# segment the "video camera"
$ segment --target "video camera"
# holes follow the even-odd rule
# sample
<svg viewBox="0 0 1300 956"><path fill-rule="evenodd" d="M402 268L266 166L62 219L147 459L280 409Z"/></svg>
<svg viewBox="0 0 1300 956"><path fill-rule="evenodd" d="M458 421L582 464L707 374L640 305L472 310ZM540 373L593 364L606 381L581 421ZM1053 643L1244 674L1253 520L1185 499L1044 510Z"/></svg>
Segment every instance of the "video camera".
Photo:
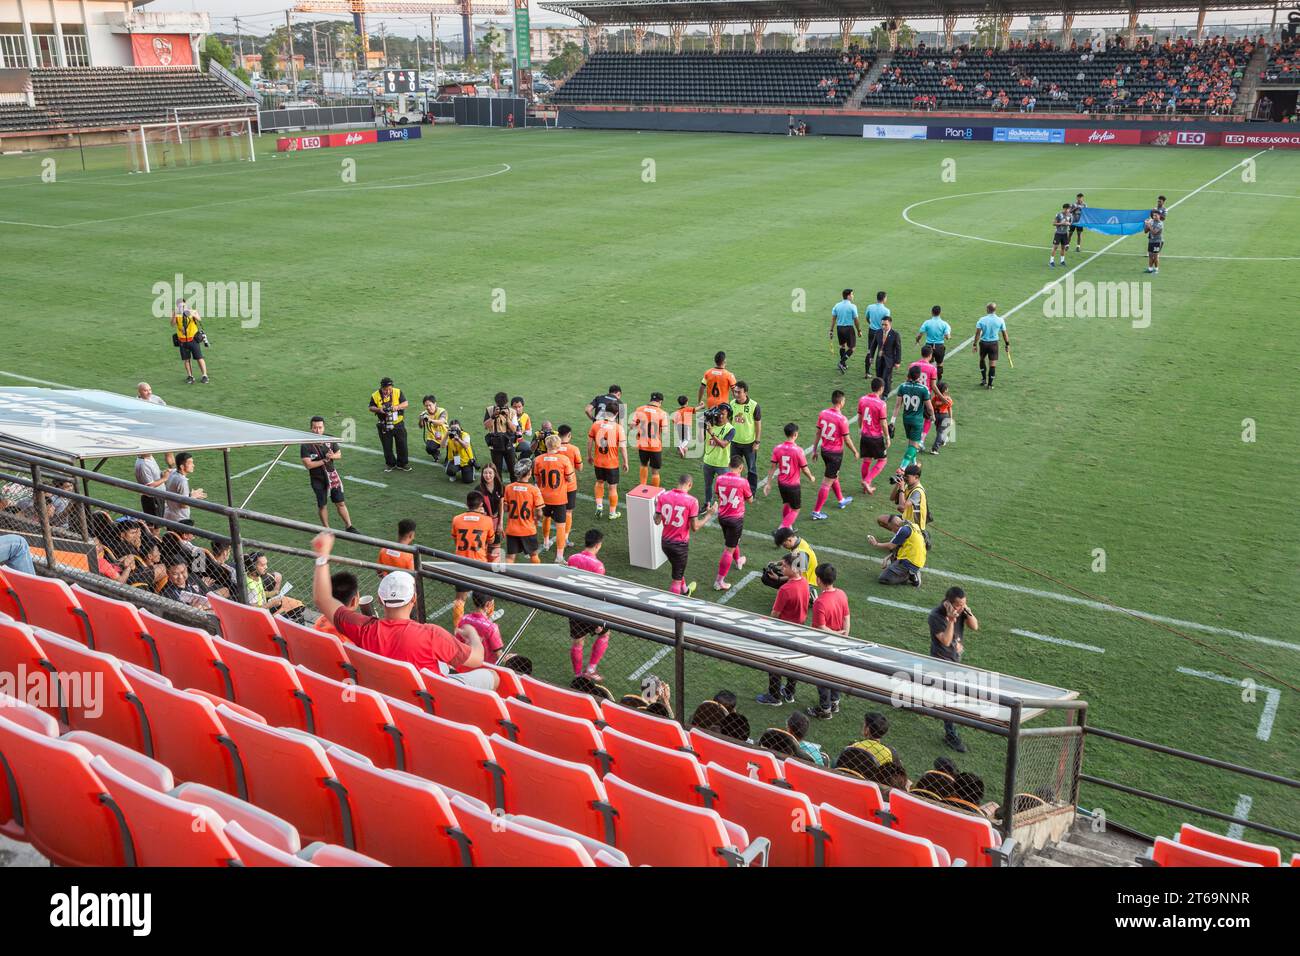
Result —
<svg viewBox="0 0 1300 956"><path fill-rule="evenodd" d="M721 424L723 409L730 416L732 410L729 404L725 403L724 403L705 409L702 415L702 420L705 426L716 426Z"/></svg>

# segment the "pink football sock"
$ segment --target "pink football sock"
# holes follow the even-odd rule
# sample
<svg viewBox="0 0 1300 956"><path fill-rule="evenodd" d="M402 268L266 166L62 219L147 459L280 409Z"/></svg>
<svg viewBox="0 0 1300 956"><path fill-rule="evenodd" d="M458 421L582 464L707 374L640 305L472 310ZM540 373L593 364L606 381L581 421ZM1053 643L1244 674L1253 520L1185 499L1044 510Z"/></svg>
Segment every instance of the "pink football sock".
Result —
<svg viewBox="0 0 1300 956"><path fill-rule="evenodd" d="M870 482L872 472L873 464L871 460L864 459L861 463L860 468L861 477L864 482Z"/></svg>
<svg viewBox="0 0 1300 956"><path fill-rule="evenodd" d="M670 590L673 593L681 593L684 589L684 581L673 580Z"/></svg>
<svg viewBox="0 0 1300 956"><path fill-rule="evenodd" d="M588 667L594 670L596 666L605 653L609 643L609 635L602 635L597 638L593 646Z"/></svg>
<svg viewBox="0 0 1300 956"><path fill-rule="evenodd" d="M733 559L731 549L725 549L721 556L718 569L718 579L725 579L731 567Z"/></svg>
<svg viewBox="0 0 1300 956"><path fill-rule="evenodd" d="M798 518L799 510L791 509L787 520L783 522L783 526L793 528Z"/></svg>
<svg viewBox="0 0 1300 956"><path fill-rule="evenodd" d="M575 676L581 675L583 670L584 641L578 640L571 645L571 660Z"/></svg>
<svg viewBox="0 0 1300 956"><path fill-rule="evenodd" d="M870 483L883 471L887 464L887 459L882 458L873 461L866 480Z"/></svg>
<svg viewBox="0 0 1300 956"><path fill-rule="evenodd" d="M842 501L844 497L838 477L831 482L831 489L835 496L837 501Z"/></svg>
<svg viewBox="0 0 1300 956"><path fill-rule="evenodd" d="M928 436L931 426L932 420L926 419L923 426L923 437Z"/></svg>
<svg viewBox="0 0 1300 956"><path fill-rule="evenodd" d="M826 502L830 492L830 486L826 484L822 484L819 489L816 501L815 511L821 512Z"/></svg>
<svg viewBox="0 0 1300 956"><path fill-rule="evenodd" d="M791 525L789 518L791 511L787 504L783 503L782 508L782 516L781 527L790 527Z"/></svg>

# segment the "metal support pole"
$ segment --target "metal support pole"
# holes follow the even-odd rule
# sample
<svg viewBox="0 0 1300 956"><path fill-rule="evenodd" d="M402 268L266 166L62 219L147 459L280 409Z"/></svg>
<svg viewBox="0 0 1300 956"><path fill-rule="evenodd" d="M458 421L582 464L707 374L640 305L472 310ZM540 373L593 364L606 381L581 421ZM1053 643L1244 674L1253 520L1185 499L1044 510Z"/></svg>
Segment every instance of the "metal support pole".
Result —
<svg viewBox="0 0 1300 956"><path fill-rule="evenodd" d="M1004 781L1004 797L1002 807L1002 818L1000 829L1004 840L1011 837L1014 818L1014 798L1019 756L1021 713L1021 702L1017 700L1011 703L1008 727L1006 763Z"/></svg>
<svg viewBox="0 0 1300 956"><path fill-rule="evenodd" d="M675 695L674 706L679 722L685 723L688 718L686 712L685 679L685 657L684 624L680 618L675 621L674 686Z"/></svg>
<svg viewBox="0 0 1300 956"><path fill-rule="evenodd" d="M78 517L79 529L82 537L82 541L88 543L90 539L88 521L88 507L84 502L80 502L78 509ZM83 495L88 498L91 497L88 480L84 475L81 480ZM84 459L78 459L78 467L84 469L85 465Z"/></svg>
<svg viewBox="0 0 1300 956"><path fill-rule="evenodd" d="M413 555L413 573L415 581L416 597L416 621L426 622L426 610L424 582L421 572L422 560L418 549Z"/></svg>
<svg viewBox="0 0 1300 956"><path fill-rule="evenodd" d="M229 455L229 448L223 448L222 451L226 496L227 505L233 507L233 493Z"/></svg>
<svg viewBox="0 0 1300 956"><path fill-rule="evenodd" d="M1077 724L1081 731L1078 741L1074 765L1072 769L1072 779L1070 795L1070 803L1077 807L1078 801L1080 777L1083 765L1084 751L1087 735L1087 709L1083 708L1070 714L1071 720Z"/></svg>
<svg viewBox="0 0 1300 956"><path fill-rule="evenodd" d="M288 44L288 54L289 66L293 88L291 95L296 97L298 78L296 66L294 46L291 23L291 12L287 9L285 13L286 25L286 32Z"/></svg>
<svg viewBox="0 0 1300 956"><path fill-rule="evenodd" d="M238 594L232 595L232 599L247 605L249 599L241 533L238 517L232 510L228 517L232 553L231 558L234 568Z"/></svg>
<svg viewBox="0 0 1300 956"><path fill-rule="evenodd" d="M39 466L32 464L31 469L33 488L34 504L40 517L42 536L46 554L46 565L52 572L55 567L55 559L52 532L47 509L45 505L45 496L40 487L41 483L41 474Z"/></svg>

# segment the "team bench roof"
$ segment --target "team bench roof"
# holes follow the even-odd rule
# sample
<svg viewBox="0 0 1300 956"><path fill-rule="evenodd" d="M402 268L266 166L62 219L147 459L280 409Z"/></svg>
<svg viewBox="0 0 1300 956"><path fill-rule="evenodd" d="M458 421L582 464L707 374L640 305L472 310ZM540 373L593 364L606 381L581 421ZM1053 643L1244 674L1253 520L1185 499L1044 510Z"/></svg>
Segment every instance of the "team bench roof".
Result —
<svg viewBox="0 0 1300 956"><path fill-rule="evenodd" d="M540 3L543 9L575 18L584 23L603 26L718 22L747 24L758 20L774 23L800 20L829 21L850 18L860 21L955 16L965 18L1002 14L1015 16L1072 14L1079 15L1126 14L1132 10L1148 13L1199 11L1203 5L1209 11L1260 9L1259 0L1170 0L1019 0L809 0L568 0Z"/></svg>

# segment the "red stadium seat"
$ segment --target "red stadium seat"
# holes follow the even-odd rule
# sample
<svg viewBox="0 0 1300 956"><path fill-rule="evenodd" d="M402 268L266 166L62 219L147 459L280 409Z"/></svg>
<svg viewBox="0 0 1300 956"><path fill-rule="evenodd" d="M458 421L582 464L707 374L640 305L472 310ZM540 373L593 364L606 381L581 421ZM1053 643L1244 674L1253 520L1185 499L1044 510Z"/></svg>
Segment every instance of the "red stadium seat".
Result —
<svg viewBox="0 0 1300 956"><path fill-rule="evenodd" d="M0 673L12 674L16 678L25 677L24 686L31 686L25 681L31 681L33 676L43 672L48 678L54 674L54 668L29 625L10 620L0 620ZM54 681L47 679L41 683L47 693L29 694L26 701L53 717L58 719L62 716Z"/></svg>
<svg viewBox="0 0 1300 956"><path fill-rule="evenodd" d="M601 783L589 764L563 760L529 749L498 736L493 739L493 751L504 772L504 804L500 807L509 813L536 817L602 842L612 844L615 838L612 811Z"/></svg>
<svg viewBox="0 0 1300 956"><path fill-rule="evenodd" d="M243 604L214 594L208 594L209 603L218 620L222 639L265 655L288 658L287 644L279 632L276 620L265 608Z"/></svg>
<svg viewBox="0 0 1300 956"><path fill-rule="evenodd" d="M310 699L302 688L294 668L285 658L257 653L243 646L215 638L213 643L228 669L234 692L234 702L258 713L272 726L289 727L313 732L313 716Z"/></svg>
<svg viewBox="0 0 1300 956"><path fill-rule="evenodd" d="M693 727L689 733L690 745L702 763L714 763L747 776L756 775L757 779L769 783L783 780L782 763L770 752L709 734Z"/></svg>
<svg viewBox="0 0 1300 956"><path fill-rule="evenodd" d="M176 784L172 771L164 764L137 751L104 737L85 731L72 731L61 736L64 741L78 744L84 747L95 757L103 758L120 773L124 774L140 785L161 792L169 791Z"/></svg>
<svg viewBox="0 0 1300 956"><path fill-rule="evenodd" d="M680 724L673 720L649 714L608 701L601 708L604 720L607 725L621 732L670 749L690 749L690 743Z"/></svg>
<svg viewBox="0 0 1300 956"><path fill-rule="evenodd" d="M619 731L608 726L601 734L602 743L609 756L609 772L616 774L624 781L666 797L696 806L708 807L712 805L713 794L703 767L692 754L683 751L666 748Z"/></svg>
<svg viewBox="0 0 1300 956"><path fill-rule="evenodd" d="M213 636L203 630L175 623L142 610L140 617L153 640L159 656L160 670L177 688L191 688L228 699L233 696L228 670L215 647Z"/></svg>
<svg viewBox="0 0 1300 956"><path fill-rule="evenodd" d="M26 574L9 568L5 570L11 587L17 592L27 623L36 628L42 628L91 648L95 647L91 622L67 584L61 579Z"/></svg>
<svg viewBox="0 0 1300 956"><path fill-rule="evenodd" d="M503 734L511 739L515 737L515 728L510 718L505 702L493 692L470 686L424 669L421 675L429 695L433 713L446 719L475 726L488 735Z"/></svg>
<svg viewBox="0 0 1300 956"><path fill-rule="evenodd" d="M562 759L589 765L602 774L608 770L608 758L600 734L590 721L561 714L518 699L505 701L510 720L517 729L515 739L524 746Z"/></svg>
<svg viewBox="0 0 1300 956"><path fill-rule="evenodd" d="M389 710L403 737L406 771L480 800L492 807L499 805L501 771L487 736L477 727L428 714L418 708L389 699Z"/></svg>
<svg viewBox="0 0 1300 956"><path fill-rule="evenodd" d="M582 845L598 866L615 866L626 867L630 865L625 854L610 844L570 829L562 827L536 817L522 814L507 814L507 819L517 822L531 829L557 836L573 839ZM484 810L488 808L478 808Z"/></svg>
<svg viewBox="0 0 1300 956"><path fill-rule="evenodd" d="M238 750L245 771L248 801L291 823L307 840L349 844L352 839L346 794L336 778L323 748L314 740L253 722L222 705L217 712Z"/></svg>
<svg viewBox="0 0 1300 956"><path fill-rule="evenodd" d="M820 864L825 833L820 827L817 811L806 795L786 788L765 783L727 769L711 762L706 768L709 784L716 795L713 807L724 819L743 826L749 834L766 837L771 843L768 866L808 867Z"/></svg>
<svg viewBox="0 0 1300 956"><path fill-rule="evenodd" d="M225 828L225 835L237 852L241 863L248 867L311 867L316 865L260 839L246 830L237 822L227 821Z"/></svg>
<svg viewBox="0 0 1300 956"><path fill-rule="evenodd" d="M216 712L216 704L202 695L174 688L166 677L128 666L124 670L150 719L155 758L172 769L178 779L200 783L233 794L242 792L242 770L237 753Z"/></svg>
<svg viewBox="0 0 1300 956"><path fill-rule="evenodd" d="M1280 867L1282 863L1280 848L1235 839L1183 823L1175 841L1192 848L1247 862L1252 862L1264 867Z"/></svg>
<svg viewBox="0 0 1300 956"><path fill-rule="evenodd" d="M889 810L894 819L894 828L905 833L925 838L947 850L954 862L960 858L969 867L1006 866L1016 843L1013 839L1003 842L1000 835L986 818L945 808L896 788L890 793Z"/></svg>
<svg viewBox="0 0 1300 956"><path fill-rule="evenodd" d="M12 803L13 823L7 832L24 841L59 866L124 866L132 863L129 837L121 812L90 765L94 756L81 745L34 732L9 719L0 720L0 765L7 769L17 799Z"/></svg>
<svg viewBox="0 0 1300 956"><path fill-rule="evenodd" d="M299 834L291 824L269 812L237 797L200 784L186 782L172 789L170 795L181 800L209 808L228 824L237 823L255 837L287 853L296 853L302 848Z"/></svg>
<svg viewBox="0 0 1300 956"><path fill-rule="evenodd" d="M1157 837L1151 850L1138 862L1144 862L1160 867L1176 868L1195 867L1257 867L1259 864L1199 849L1162 837Z"/></svg>
<svg viewBox="0 0 1300 956"><path fill-rule="evenodd" d="M132 749L153 756L151 729L144 708L116 658L94 651L75 641L54 636L46 632L38 632L36 636L49 659L60 674L60 695L63 699L64 722L72 729L86 730L123 744ZM84 686L87 681L93 682L94 688Z"/></svg>
<svg viewBox="0 0 1300 956"><path fill-rule="evenodd" d="M591 721L599 725L604 722L601 709L592 695L571 690L538 680L530 676L521 675L520 680L527 698L533 704L556 713Z"/></svg>
<svg viewBox="0 0 1300 956"><path fill-rule="evenodd" d="M405 770L402 734L395 724L384 696L372 690L324 677L300 665L295 668L300 683L310 699L315 733L319 736L362 754L380 768Z"/></svg>
<svg viewBox="0 0 1300 956"><path fill-rule="evenodd" d="M213 811L205 807L183 801L139 783L117 769L101 756L95 756L90 764L123 814L130 836L137 866L164 867L228 866L239 856L224 834L225 822Z"/></svg>
<svg viewBox="0 0 1300 956"><path fill-rule="evenodd" d="M299 855L303 859L309 861L314 865L325 867L382 867L387 864L338 845L317 842L305 848Z"/></svg>
<svg viewBox="0 0 1300 956"><path fill-rule="evenodd" d="M819 808L821 826L826 835L823 865L829 867L935 867L947 865L949 855L927 839L890 829L844 812L830 804L822 804Z"/></svg>
<svg viewBox="0 0 1300 956"><path fill-rule="evenodd" d="M605 777L604 786L616 813L617 847L625 853L633 866L723 867L748 865L765 851L768 842L758 837L749 847L742 849L735 846L721 817L714 811L677 802L631 785L610 774Z"/></svg>
<svg viewBox="0 0 1300 956"><path fill-rule="evenodd" d="M486 663L482 667L490 670L498 675L498 683L495 691L499 696L504 698L520 696L525 696L521 675L509 668Z"/></svg>
<svg viewBox="0 0 1300 956"><path fill-rule="evenodd" d="M434 712L432 699L420 674L412 664L382 656L353 645L348 647L348 656L356 672L356 681L361 685L400 701L418 706L430 713Z"/></svg>
<svg viewBox="0 0 1300 956"><path fill-rule="evenodd" d="M56 720L44 712L13 697L0 693L0 720L8 720L38 735L53 738L59 737L59 728ZM6 768L0 763L0 834L13 839L22 839L22 829L14 819L11 789L15 784Z"/></svg>
<svg viewBox="0 0 1300 956"><path fill-rule="evenodd" d="M74 584L71 590L90 621L95 640L95 649L113 655L121 661L156 671L161 669L152 637L147 632L136 605L100 595Z"/></svg>
<svg viewBox="0 0 1300 956"><path fill-rule="evenodd" d="M26 615L17 592L6 574L9 569L0 567L0 614L6 614L15 621L26 622Z"/></svg>
<svg viewBox="0 0 1300 956"><path fill-rule="evenodd" d="M477 867L594 867L594 863L582 844L576 840L542 832L515 821L476 809L463 801L454 799L452 805L463 830L469 838L472 864Z"/></svg>
<svg viewBox="0 0 1300 956"><path fill-rule="evenodd" d="M828 804L857 817L875 822L879 821L878 814L885 809L885 801L876 783L833 771L823 769L801 760L787 760L783 766L786 781L796 790L806 794L814 805Z"/></svg>
<svg viewBox="0 0 1300 956"><path fill-rule="evenodd" d="M289 658L294 664L301 665L321 675L338 680L349 679L355 681L357 676L344 644L337 636L298 624L290 620L282 618L275 622L279 632L286 644Z"/></svg>
<svg viewBox="0 0 1300 956"><path fill-rule="evenodd" d="M430 782L409 774L377 768L368 761L337 747L332 747L326 752L338 779L347 792L354 834L353 847L358 851L392 866L469 866L468 842L458 828L457 820L443 791Z"/></svg>

